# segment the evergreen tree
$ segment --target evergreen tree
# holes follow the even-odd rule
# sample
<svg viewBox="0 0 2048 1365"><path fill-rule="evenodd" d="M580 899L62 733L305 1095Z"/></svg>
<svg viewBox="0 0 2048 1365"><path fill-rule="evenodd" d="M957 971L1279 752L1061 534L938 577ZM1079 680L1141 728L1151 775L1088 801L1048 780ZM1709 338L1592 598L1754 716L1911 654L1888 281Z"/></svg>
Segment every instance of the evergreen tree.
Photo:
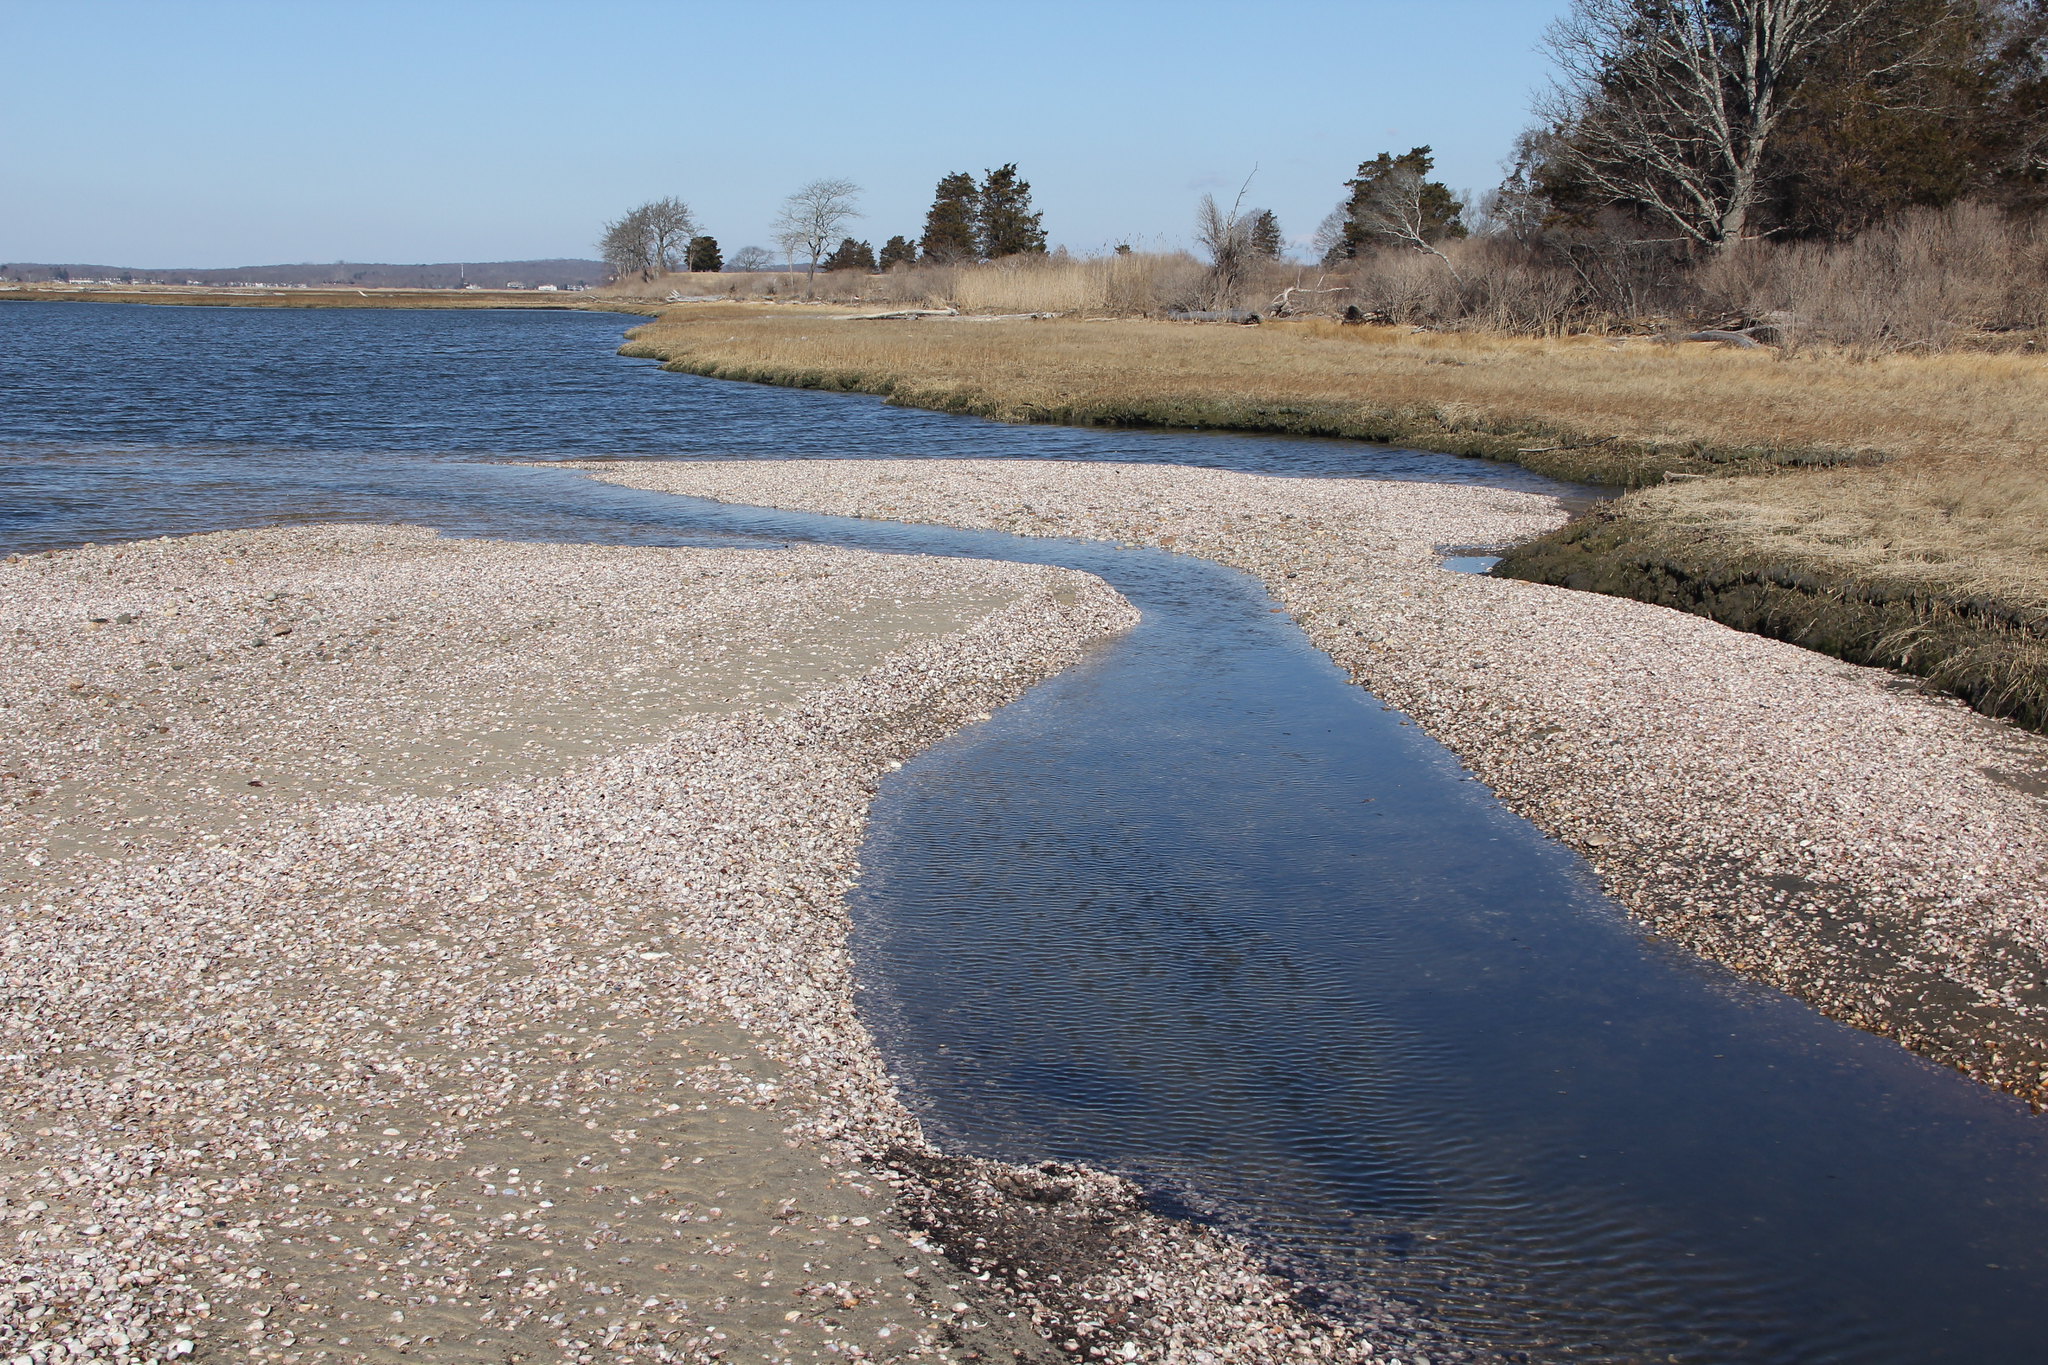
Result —
<svg viewBox="0 0 2048 1365"><path fill-rule="evenodd" d="M998 169L987 172L979 191L977 226L981 255L988 259L1027 254L1045 254L1047 247L1040 214L1031 210L1031 186L1019 177L1016 163L1008 163Z"/></svg>
<svg viewBox="0 0 2048 1365"><path fill-rule="evenodd" d="M1360 165L1356 176L1344 183L1351 192L1343 207L1342 237L1330 255L1336 259L1356 259L1362 248L1383 244L1392 236L1417 246L1468 235L1461 216L1464 206L1443 183L1426 179L1433 166L1432 149L1425 144L1397 157L1385 152ZM1389 222L1401 224L1403 231L1388 232Z"/></svg>
<svg viewBox="0 0 2048 1365"><path fill-rule="evenodd" d="M2038 104L2048 49L2048 5L2036 0L1981 4L1974 0L1871 0L1869 9L1815 52L1799 73L1785 117L1764 164L1769 188L1757 213L1763 232L1841 240L1910 206L1942 207L1975 193L2015 203L2028 157L2011 153L2031 137L2036 171L2048 169L2039 152L2048 145L2048 108ZM2031 76L2036 104L2031 116L2021 103Z"/></svg>
<svg viewBox="0 0 2048 1365"><path fill-rule="evenodd" d="M1251 220L1249 245L1253 255L1269 259L1278 259L1284 246L1284 238L1277 217L1271 210L1262 209L1255 212Z"/></svg>
<svg viewBox="0 0 2048 1365"><path fill-rule="evenodd" d="M945 175L937 184L934 201L928 213L921 244L922 257L927 263L945 265L975 260L981 255L976 228L979 209L979 194L972 174L962 172Z"/></svg>
<svg viewBox="0 0 2048 1365"><path fill-rule="evenodd" d="M707 235L692 237L688 245L688 269L693 272L717 273L723 270L723 260L721 250L715 238Z"/></svg>
<svg viewBox="0 0 2048 1365"><path fill-rule="evenodd" d="M917 244L900 235L889 237L879 254L878 265L883 272L900 263L907 265L914 264L918 254Z"/></svg>
<svg viewBox="0 0 2048 1365"><path fill-rule="evenodd" d="M864 241L856 241L850 237L843 239L839 245L821 264L821 268L830 271L851 271L856 270L872 273L876 270L876 258L872 246Z"/></svg>

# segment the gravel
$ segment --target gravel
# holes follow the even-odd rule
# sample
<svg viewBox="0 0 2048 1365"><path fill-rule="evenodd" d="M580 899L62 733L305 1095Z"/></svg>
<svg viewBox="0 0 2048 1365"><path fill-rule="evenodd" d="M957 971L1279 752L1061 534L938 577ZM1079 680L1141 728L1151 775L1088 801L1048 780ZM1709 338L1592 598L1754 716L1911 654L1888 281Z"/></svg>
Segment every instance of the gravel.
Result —
<svg viewBox="0 0 2048 1365"><path fill-rule="evenodd" d="M845 901L875 785L914 751L1005 703L1136 618L1099 579L1059 569L824 550L631 549L445 540L415 528L336 526L248 531L52 553L0 564L0 641L8 665L0 814L0 1346L0 1361L1131 1360L1185 1363L1376 1359L1442 1338L1394 1313L1376 1340L1317 1318L1237 1243L1149 1212L1128 1182L1078 1168L1005 1166L935 1152L904 1107L853 1008Z"/></svg>
<svg viewBox="0 0 2048 1365"><path fill-rule="evenodd" d="M589 462L597 476L634 487L809 511L1150 544L1207 557L1251 571L1350 675L1440 740L1512 808L1585 855L1619 903L1656 933L2040 1105L2048 1099L2048 740L1985 718L1883 670L1865 669L1649 604L1442 570L1440 548L1501 546L1561 524L1565 513L1548 497L1471 486L1276 477L1166 466L1006 461Z"/></svg>

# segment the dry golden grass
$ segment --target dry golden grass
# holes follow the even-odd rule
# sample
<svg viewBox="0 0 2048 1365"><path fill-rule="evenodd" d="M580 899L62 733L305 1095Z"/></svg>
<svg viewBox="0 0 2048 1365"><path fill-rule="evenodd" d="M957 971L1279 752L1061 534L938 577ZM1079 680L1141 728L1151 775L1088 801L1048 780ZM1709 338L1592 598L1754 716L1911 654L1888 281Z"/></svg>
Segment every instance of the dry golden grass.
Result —
<svg viewBox="0 0 2048 1365"><path fill-rule="evenodd" d="M1878 579L1919 585L1946 596L1983 596L2036 612L2048 611L2048 459L1951 459L1911 461L1876 469L1814 471L1790 477L1669 484L1633 493L1622 505L1629 514L1657 524L1697 528L1745 548L1751 558L1802 563L1826 569L1839 582Z"/></svg>
<svg viewBox="0 0 2048 1365"><path fill-rule="evenodd" d="M1670 473L1743 474L1665 484L1630 495L1632 514L1712 528L1780 556L1806 557L1857 573L1889 568L1952 588L1990 588L2031 601L2048 599L2048 358L2029 354L1933 353L1858 361L1817 351L1780 359L1778 353L1585 337L1548 339L1299 321L1248 327L1114 320L861 322L838 320L844 309L723 304L675 307L634 332L630 349L695 373L889 394L895 402L1007 419L1230 427L1350 435L1512 459L1552 472L1642 485ZM1847 457L1883 463L1793 468Z"/></svg>
<svg viewBox="0 0 2048 1365"><path fill-rule="evenodd" d="M1664 452L1652 468L1685 462L1689 448L1872 451L1916 459L1959 455L2001 461L2030 458L2048 435L2048 359L2029 355L1939 354L1852 363L1817 353L1779 360L1776 353L1583 337L1557 340L1471 333L1434 333L1309 321L1248 327L1111 320L847 322L825 308L683 305L633 332L634 349L692 369L749 369L843 387L886 392L911 405L958 407L965 399L990 415L1022 421L1053 408L1112 414L1146 407L1231 410L1294 405L1360 413L1411 408L1436 410L1449 428L1479 418L1498 427L1567 430L1582 440L1610 437Z"/></svg>
<svg viewBox="0 0 2048 1365"><path fill-rule="evenodd" d="M672 293L687 298L716 298L742 301L805 300L957 309L980 314L1047 312L1082 315L1140 316L1173 307L1208 307L1208 271L1191 257L1180 253L1135 253L1088 258L1018 257L966 266L922 266L875 275L864 271L822 272L811 278L802 272L671 273L649 280L630 279L606 288L605 295L640 302L660 302Z"/></svg>

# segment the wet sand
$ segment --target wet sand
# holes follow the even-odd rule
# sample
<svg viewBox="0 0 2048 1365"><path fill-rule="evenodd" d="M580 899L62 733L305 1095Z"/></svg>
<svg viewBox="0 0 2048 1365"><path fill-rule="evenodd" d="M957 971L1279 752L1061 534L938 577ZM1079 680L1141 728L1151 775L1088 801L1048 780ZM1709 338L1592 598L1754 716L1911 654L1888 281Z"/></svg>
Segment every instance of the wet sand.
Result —
<svg viewBox="0 0 2048 1365"><path fill-rule="evenodd" d="M1098 581L1063 571L825 551L631 550L446 541L407 527L328 527L224 534L42 555L0 566L7 669L0 1045L0 1359L360 1360L1007 1358L1043 1347L1013 1306L884 1219L895 1191L871 1156L920 1146L851 1010L842 903L873 782L892 763L1062 666L1129 615Z"/></svg>

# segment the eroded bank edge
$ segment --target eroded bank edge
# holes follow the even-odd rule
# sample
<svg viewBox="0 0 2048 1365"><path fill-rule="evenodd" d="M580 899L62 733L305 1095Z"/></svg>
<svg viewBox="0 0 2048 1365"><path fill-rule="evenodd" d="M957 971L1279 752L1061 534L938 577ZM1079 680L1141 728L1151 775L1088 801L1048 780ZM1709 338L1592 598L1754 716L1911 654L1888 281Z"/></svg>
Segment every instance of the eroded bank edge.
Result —
<svg viewBox="0 0 2048 1365"><path fill-rule="evenodd" d="M1808 564L1778 560L1700 528L1669 525L1608 506L1584 514L1563 527L1507 549L1493 572L1501 576L1644 601L1706 617L1729 627L1798 645L1853 663L1901 671L1989 716L2048 733L2048 615L1986 594L1966 594L1927 584L1835 573Z"/></svg>
<svg viewBox="0 0 2048 1365"><path fill-rule="evenodd" d="M1663 546L1671 531L1634 520L1625 545L1597 510L1508 557L1496 573L1680 607L1738 629L1792 642L1856 663L1901 669L1993 716L2048 731L2048 622L2009 603L1850 575L1826 576L1807 564L1760 564L1756 548L1695 537L1680 556ZM1432 406L1303 401L1279 403L1186 396L1124 403L1026 404L995 391L928 384L892 371L716 361L630 334L619 354L661 362L666 370L709 378L884 397L891 404L1014 423L1143 429L1185 429L1350 439L1521 465L1548 477L1620 489L1655 484L1670 476L1717 477L1881 462L1871 452L1799 447L1649 444L1536 419Z"/></svg>

